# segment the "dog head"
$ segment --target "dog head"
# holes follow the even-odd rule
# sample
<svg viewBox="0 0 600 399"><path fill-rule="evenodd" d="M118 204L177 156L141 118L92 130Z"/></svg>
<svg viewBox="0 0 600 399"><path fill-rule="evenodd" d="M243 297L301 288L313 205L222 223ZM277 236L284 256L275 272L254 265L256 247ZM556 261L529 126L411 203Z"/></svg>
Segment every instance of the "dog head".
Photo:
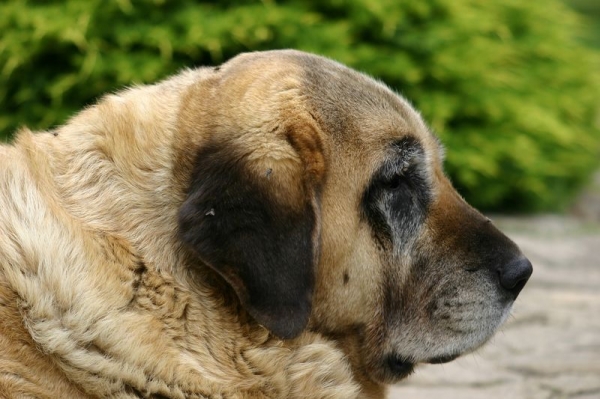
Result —
<svg viewBox="0 0 600 399"><path fill-rule="evenodd" d="M179 211L180 236L202 262L218 272L234 289L242 305L255 320L281 338L292 338L307 328L339 339L354 362L370 379L382 383L393 382L409 374L416 363L444 363L485 343L507 317L511 306L532 272L531 264L513 243L458 195L442 170L443 148L409 103L380 83L325 58L294 51L242 54L210 73L186 94L179 129L185 137L180 163L191 171L186 198Z"/></svg>

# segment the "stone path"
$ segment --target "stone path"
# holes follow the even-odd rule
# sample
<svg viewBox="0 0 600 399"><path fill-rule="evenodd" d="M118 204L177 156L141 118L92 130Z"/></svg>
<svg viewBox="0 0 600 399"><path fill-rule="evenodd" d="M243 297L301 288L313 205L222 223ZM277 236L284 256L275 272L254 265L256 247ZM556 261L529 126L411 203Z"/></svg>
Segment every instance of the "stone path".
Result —
<svg viewBox="0 0 600 399"><path fill-rule="evenodd" d="M567 399L600 399L600 225L582 222L568 217L543 216L527 218L492 218L505 233L513 238L533 263L534 273L516 302L510 319L494 338L480 350L448 364L421 366L415 374L390 391L389 399Z"/></svg>

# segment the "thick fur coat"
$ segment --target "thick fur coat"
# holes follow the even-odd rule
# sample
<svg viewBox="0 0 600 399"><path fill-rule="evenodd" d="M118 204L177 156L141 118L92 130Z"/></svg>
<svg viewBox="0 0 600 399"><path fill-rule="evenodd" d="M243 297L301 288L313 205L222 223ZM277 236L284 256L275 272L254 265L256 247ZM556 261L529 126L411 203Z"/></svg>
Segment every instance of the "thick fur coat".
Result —
<svg viewBox="0 0 600 399"><path fill-rule="evenodd" d="M296 51L276 51L241 55L219 67L189 70L155 85L135 87L107 96L55 130L35 133L23 128L12 144L0 147L0 398L19 398L382 398L386 385L407 376L417 364L445 362L482 345L505 319L512 303L531 274L531 266L514 244L458 196L442 171L443 149L419 116L406 101L381 84L330 60Z"/></svg>

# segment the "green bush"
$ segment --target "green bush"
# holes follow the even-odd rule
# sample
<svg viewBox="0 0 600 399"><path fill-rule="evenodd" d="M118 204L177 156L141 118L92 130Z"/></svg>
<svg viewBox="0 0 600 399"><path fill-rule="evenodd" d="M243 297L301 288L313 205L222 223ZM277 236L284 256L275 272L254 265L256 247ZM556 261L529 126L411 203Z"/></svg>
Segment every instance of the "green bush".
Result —
<svg viewBox="0 0 600 399"><path fill-rule="evenodd" d="M382 79L412 101L448 147L447 169L455 184L471 203L488 210L544 210L562 208L598 163L600 148L598 120L600 84L594 75L597 59L576 42L578 22L573 12L557 1L397 0L357 0L259 1L71 0L4 0L0 5L0 136L7 135L22 124L39 130L62 122L73 113L102 94L130 84L153 82L186 66L217 64L242 51L290 47L323 54Z"/></svg>
<svg viewBox="0 0 600 399"><path fill-rule="evenodd" d="M566 0L569 5L579 12L583 16L582 21L586 28L581 33L581 39L588 44L597 48L600 48L600 2L597 0Z"/></svg>

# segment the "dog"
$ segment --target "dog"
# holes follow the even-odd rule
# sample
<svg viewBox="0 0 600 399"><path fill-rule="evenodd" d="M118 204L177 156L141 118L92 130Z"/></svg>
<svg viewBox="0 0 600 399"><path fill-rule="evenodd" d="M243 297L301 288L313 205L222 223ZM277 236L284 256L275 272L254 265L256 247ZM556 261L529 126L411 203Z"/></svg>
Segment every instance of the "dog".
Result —
<svg viewBox="0 0 600 399"><path fill-rule="evenodd" d="M445 149L408 102L381 83L329 59L293 50L244 53L219 66L187 70L158 84L132 88L106 96L55 130L35 133L22 128L12 144L0 146L0 396L4 398L384 398L387 386L409 375L418 364L448 362L485 344L503 322L533 269L518 247L459 196L442 170Z"/></svg>

